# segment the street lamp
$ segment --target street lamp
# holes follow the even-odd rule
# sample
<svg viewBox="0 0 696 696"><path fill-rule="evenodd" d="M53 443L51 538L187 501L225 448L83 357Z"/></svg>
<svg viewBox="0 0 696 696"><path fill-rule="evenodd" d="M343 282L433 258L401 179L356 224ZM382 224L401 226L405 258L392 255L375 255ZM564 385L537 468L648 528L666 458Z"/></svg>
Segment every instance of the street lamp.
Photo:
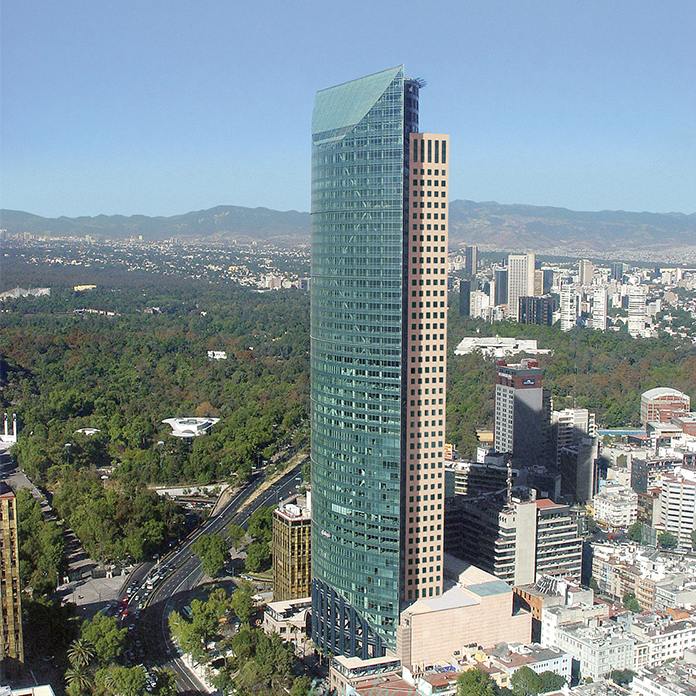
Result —
<svg viewBox="0 0 696 696"><path fill-rule="evenodd" d="M67 459L67 463L69 466L70 460L70 456L69 458L70 452L70 448L71 450L72 445L69 441L67 444L66 442L64 446L65 450Z"/></svg>

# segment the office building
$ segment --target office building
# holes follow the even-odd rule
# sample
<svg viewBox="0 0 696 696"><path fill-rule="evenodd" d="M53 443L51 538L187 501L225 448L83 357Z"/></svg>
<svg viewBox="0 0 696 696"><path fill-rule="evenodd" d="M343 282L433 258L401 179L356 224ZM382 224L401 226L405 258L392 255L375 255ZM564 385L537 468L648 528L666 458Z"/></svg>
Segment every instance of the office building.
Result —
<svg viewBox="0 0 696 696"><path fill-rule="evenodd" d="M597 462L599 455L599 439L595 436L586 436L577 441L562 447L558 455L558 466L561 476L561 494L574 502L585 503L593 498L597 489L599 481L599 470L597 466Z"/></svg>
<svg viewBox="0 0 696 696"><path fill-rule="evenodd" d="M470 317L486 319L489 317L490 309L490 297L485 293L479 290L470 293Z"/></svg>
<svg viewBox="0 0 696 696"><path fill-rule="evenodd" d="M611 265L611 279L621 282L625 273L627 269L627 265L622 262L613 262Z"/></svg>
<svg viewBox="0 0 696 696"><path fill-rule="evenodd" d="M471 282L468 280L462 280L460 283L460 289L459 312L460 316L470 316L471 312Z"/></svg>
<svg viewBox="0 0 696 696"><path fill-rule="evenodd" d="M534 292L535 270L535 254L532 253L517 255L509 255L508 260L508 315L518 321L519 319L519 298L525 296L532 296L536 293Z"/></svg>
<svg viewBox="0 0 696 696"><path fill-rule="evenodd" d="M538 573L568 578L580 582L582 566L582 544L577 521L572 517L569 505L557 505L548 499L525 501L514 498L509 499L505 492L499 494L466 498L458 496L448 500L446 538L446 551L480 568L513 585L534 584Z"/></svg>
<svg viewBox="0 0 696 696"><path fill-rule="evenodd" d="M311 514L308 501L298 498L295 503L285 504L274 510L273 519L272 555L273 559L273 602L309 597L311 588Z"/></svg>
<svg viewBox="0 0 696 696"><path fill-rule="evenodd" d="M553 298L549 296L533 296L531 297L525 296L519 298L519 323L549 326L553 325Z"/></svg>
<svg viewBox="0 0 696 696"><path fill-rule="evenodd" d="M494 305L507 305L508 301L508 269L504 267L496 267L494 270Z"/></svg>
<svg viewBox="0 0 696 696"><path fill-rule="evenodd" d="M589 260L584 259L579 261L579 267L578 280L580 284L584 286L592 284L594 272L594 268L593 263Z"/></svg>
<svg viewBox="0 0 696 696"><path fill-rule="evenodd" d="M556 461L560 461L560 450L579 444L586 436L595 437L597 433L595 414L586 409L574 408L568 408L560 411L552 411L551 419L552 436L556 450Z"/></svg>
<svg viewBox="0 0 696 696"><path fill-rule="evenodd" d="M442 595L442 519L446 365L448 136L418 133L419 81L405 78L402 65L318 92L312 122L311 418L312 484L312 641L325 652L371 658L395 649L401 608L417 599Z"/></svg>
<svg viewBox="0 0 696 696"><path fill-rule="evenodd" d="M496 492L507 488L508 476L511 476L513 484L519 472L515 470L509 471L508 467L502 464L482 462L458 461L445 462L445 483L446 495L475 496L482 494Z"/></svg>
<svg viewBox="0 0 696 696"><path fill-rule="evenodd" d="M549 439L550 405L550 397L543 387L543 373L535 359L523 359L519 364L507 364L500 359L496 368L494 439L494 447L497 452L511 453L514 466L521 469L546 462Z"/></svg>
<svg viewBox="0 0 696 696"><path fill-rule="evenodd" d="M2 613L2 620L0 624L0 663L3 673L7 675L16 674L21 668L24 658L22 623L21 592L19 568L18 524L15 493L4 483L0 483L0 606Z"/></svg>
<svg viewBox="0 0 696 696"><path fill-rule="evenodd" d="M672 388L664 387L656 387L641 394L641 423L645 426L650 422L669 423L673 417L689 414L691 405L690 398L687 394Z"/></svg>
<svg viewBox="0 0 696 696"><path fill-rule="evenodd" d="M469 276L475 276L477 271L477 246L467 246L465 249L465 265L464 272Z"/></svg>
<svg viewBox="0 0 696 696"><path fill-rule="evenodd" d="M456 660L464 646L475 644L489 649L505 640L526 643L531 639L531 616L528 612L515 610L513 591L507 584L481 569L446 554L446 572L451 585L441 597L422 598L405 609L402 614L402 620L398 630L398 644L397 653L405 665L428 665Z"/></svg>

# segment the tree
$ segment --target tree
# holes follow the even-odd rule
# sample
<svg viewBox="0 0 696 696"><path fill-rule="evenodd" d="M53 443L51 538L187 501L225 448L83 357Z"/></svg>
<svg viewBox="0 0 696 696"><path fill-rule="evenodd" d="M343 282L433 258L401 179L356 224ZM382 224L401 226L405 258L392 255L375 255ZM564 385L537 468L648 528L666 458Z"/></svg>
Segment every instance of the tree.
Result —
<svg viewBox="0 0 696 696"><path fill-rule="evenodd" d="M65 543L62 531L56 522L45 520L40 506L27 489L20 489L16 492L18 527L18 540L20 555L20 575L23 587L32 587L34 596L49 595L54 591L59 582L64 564Z"/></svg>
<svg viewBox="0 0 696 696"><path fill-rule="evenodd" d="M206 601L195 599L191 601L191 609L190 620L186 620L177 612L172 612L169 616L169 626L176 641L182 649L198 661L205 660L208 643L220 633L220 621L225 615L229 609L230 603L223 589L219 588L210 594Z"/></svg>
<svg viewBox="0 0 696 696"><path fill-rule="evenodd" d="M539 674L543 687L541 693L546 693L552 691L560 690L565 685L566 681L564 677L551 671L545 671Z"/></svg>
<svg viewBox="0 0 696 696"><path fill-rule="evenodd" d="M255 573L266 570L270 567L271 561L271 556L269 544L265 541L254 541L248 546L245 561L245 568L247 572Z"/></svg>
<svg viewBox="0 0 696 696"><path fill-rule="evenodd" d="M630 592L624 595L623 600L624 607L630 611L636 613L641 613L642 609L637 599L634 592Z"/></svg>
<svg viewBox="0 0 696 696"><path fill-rule="evenodd" d="M80 637L73 642L67 652L67 656L71 667L78 669L83 669L88 667L91 661L95 656L95 651L94 646L83 637Z"/></svg>
<svg viewBox="0 0 696 696"><path fill-rule="evenodd" d="M695 529L693 530L692 530L690 535L691 537L692 550L696 551L696 529Z"/></svg>
<svg viewBox="0 0 696 696"><path fill-rule="evenodd" d="M312 685L312 681L310 677L305 675L306 676L301 676L294 679L290 692L290 696L309 696Z"/></svg>
<svg viewBox="0 0 696 696"><path fill-rule="evenodd" d="M610 674L611 679L617 684L621 686L628 686L631 682L636 673L628 668L623 670L613 670Z"/></svg>
<svg viewBox="0 0 696 696"><path fill-rule="evenodd" d="M231 522L226 529L226 534L233 548L238 549L243 545L246 537L246 532L242 527Z"/></svg>
<svg viewBox="0 0 696 696"><path fill-rule="evenodd" d="M213 578L218 575L223 568L229 557L228 544L222 536L202 534L192 545L192 549L200 558L203 571L210 577Z"/></svg>
<svg viewBox="0 0 696 696"><path fill-rule="evenodd" d="M153 671L155 682L151 692L157 696L176 696L177 692L177 675L171 670L164 667L156 667Z"/></svg>
<svg viewBox="0 0 696 696"><path fill-rule="evenodd" d="M107 668L102 669L97 672L95 679L97 686L102 688L106 693L112 696L142 696L145 690L146 680L146 674L145 669L141 666L137 666L130 668L122 666L112 665Z"/></svg>
<svg viewBox="0 0 696 696"><path fill-rule="evenodd" d="M515 671L510 680L510 688L515 696L537 696L544 688L544 683L539 674L527 666L523 666Z"/></svg>
<svg viewBox="0 0 696 696"><path fill-rule="evenodd" d="M471 668L461 674L457 680L457 696L497 696L497 687L490 675L478 668Z"/></svg>
<svg viewBox="0 0 696 696"><path fill-rule="evenodd" d="M637 521L629 527L627 534L629 539L636 542L640 543L642 540L642 522Z"/></svg>
<svg viewBox="0 0 696 696"><path fill-rule="evenodd" d="M127 634L127 628L119 629L116 617L109 617L98 613L92 620L84 623L81 630L81 639L93 646L95 658L101 666L105 666L115 661L122 653L125 645Z"/></svg>
<svg viewBox="0 0 696 696"><path fill-rule="evenodd" d="M248 533L256 540L270 542L272 538L272 528L273 508L269 506L267 507L261 506L250 516L248 526Z"/></svg>
<svg viewBox="0 0 696 696"><path fill-rule="evenodd" d="M662 548L667 549L673 549L677 547L678 543L677 537L673 534L667 531L663 531L658 534L658 543Z"/></svg>
<svg viewBox="0 0 696 696"><path fill-rule="evenodd" d="M71 696L81 696L91 693L93 686L93 680L92 673L86 665L79 667L71 667L66 670L65 675L67 686L67 693Z"/></svg>
<svg viewBox="0 0 696 696"><path fill-rule="evenodd" d="M242 581L232 596L231 604L232 608L240 622L244 624L249 624L254 612L254 605L253 596L255 593L255 589L253 585L247 581Z"/></svg>

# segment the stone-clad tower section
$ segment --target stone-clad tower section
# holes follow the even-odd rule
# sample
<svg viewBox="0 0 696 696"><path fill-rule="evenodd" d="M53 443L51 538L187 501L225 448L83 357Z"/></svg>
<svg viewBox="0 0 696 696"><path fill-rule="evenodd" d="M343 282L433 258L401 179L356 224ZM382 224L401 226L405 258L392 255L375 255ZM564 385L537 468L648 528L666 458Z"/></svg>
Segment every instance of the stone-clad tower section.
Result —
<svg viewBox="0 0 696 696"><path fill-rule="evenodd" d="M404 599L408 602L421 598L438 596L442 592L444 540L443 519L444 475L443 471L446 400L447 272L448 224L448 135L423 133L410 135L410 165L408 181L410 212L407 229L408 243L407 257L408 275L405 291L408 318L405 324L406 367L404 385L407 400L404 417L406 478L404 482L405 512L405 585Z"/></svg>
<svg viewBox="0 0 696 696"><path fill-rule="evenodd" d="M446 324L446 136L418 136L419 81L405 79L402 65L317 93L312 122L312 281L311 285L312 551L312 638L325 652L369 658L395 649L399 613L405 602L441 593L442 539L442 459L444 432L444 352ZM431 513L434 537L441 537L430 545ZM437 169L437 175L419 173Z"/></svg>

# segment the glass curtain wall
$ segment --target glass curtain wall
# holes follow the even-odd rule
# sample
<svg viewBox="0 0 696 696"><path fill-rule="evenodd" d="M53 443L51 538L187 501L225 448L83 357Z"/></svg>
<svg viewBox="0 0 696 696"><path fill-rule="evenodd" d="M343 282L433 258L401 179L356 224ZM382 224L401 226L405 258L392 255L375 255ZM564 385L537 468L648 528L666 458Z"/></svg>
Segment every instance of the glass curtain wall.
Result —
<svg viewBox="0 0 696 696"><path fill-rule="evenodd" d="M394 648L400 598L402 313L404 174L404 81L402 66L319 92L314 106L312 136L312 243L311 334L312 490L313 640L328 653L365 656L382 655L385 647Z"/></svg>

